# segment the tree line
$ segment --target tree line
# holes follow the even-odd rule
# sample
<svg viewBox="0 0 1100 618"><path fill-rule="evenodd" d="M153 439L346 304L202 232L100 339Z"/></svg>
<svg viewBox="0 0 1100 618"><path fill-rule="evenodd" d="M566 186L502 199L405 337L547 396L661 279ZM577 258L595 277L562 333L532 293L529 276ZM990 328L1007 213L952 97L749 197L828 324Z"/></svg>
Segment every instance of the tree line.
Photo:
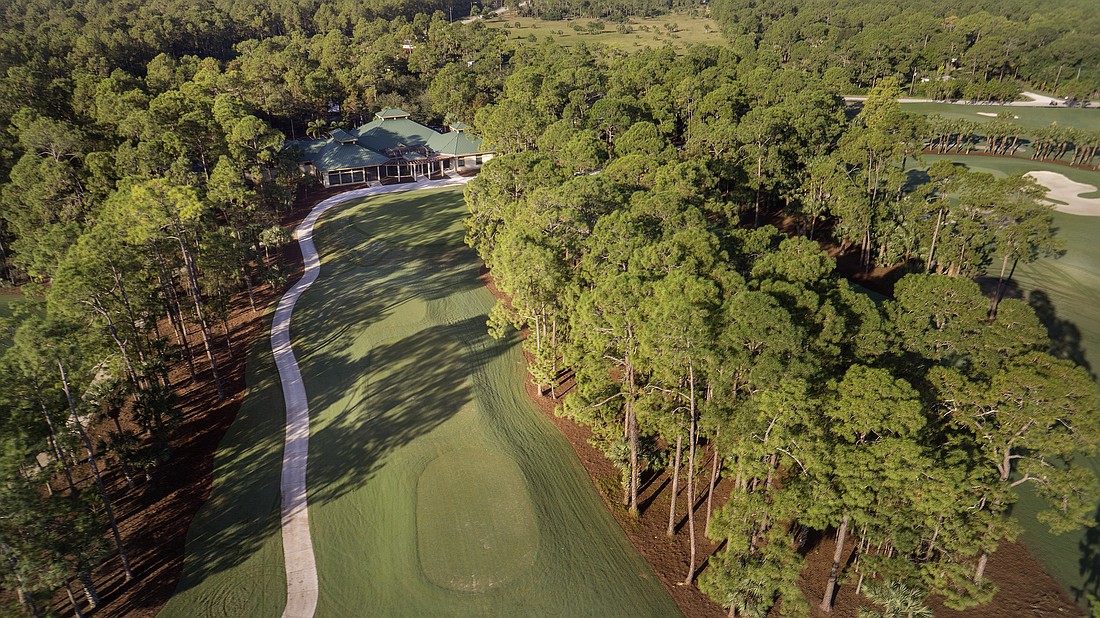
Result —
<svg viewBox="0 0 1100 618"><path fill-rule="evenodd" d="M736 49L752 49L783 64L822 75L829 74L849 80L858 87L870 87L883 77L894 76L906 85L906 92L938 99L1012 100L1019 92L1016 80L1073 99L1085 99L1100 92L1100 58L1097 51L1100 23L1091 3L1086 0L1060 0L1039 5L1021 0L998 3L995 8L976 0L954 0L932 4L911 0L870 7L858 1L810 0L806 1L772 0L749 2L742 0L715 0L710 11Z"/></svg>
<svg viewBox="0 0 1100 618"><path fill-rule="evenodd" d="M829 611L837 582L940 598L960 610L987 602L996 591L984 574L990 553L1020 532L1008 513L1018 486L1030 484L1049 506L1039 517L1056 531L1088 524L1098 493L1097 480L1075 458L1095 451L1100 432L1095 386L1087 370L1052 354L1048 335L1030 305L1017 299L987 298L971 279L998 257L1002 282L1009 262L1059 253L1050 212L1031 181L1020 177L998 180L939 161L920 183L904 172L904 161L921 149L919 122L899 109L897 81L882 80L857 116L847 117L835 87L782 69L764 72L727 50L651 51L611 60L584 48L563 49L547 44L518 61L499 101L480 110L476 126L505 155L492 159L467 187L467 241L486 262L506 297L490 313L490 329L523 328L531 378L541 394L559 400L559 412L591 427L592 441L621 471L623 506L636 514L642 475L666 469L672 481L668 534L682 515L692 551L684 583L694 583L733 615L806 615L810 602L798 586L807 536L835 532L838 541L822 599L811 600ZM913 272L898 283L892 299L877 304L837 274L834 263L813 238L825 236L859 247L866 263L906 261ZM786 211L802 221L797 233L786 235L764 221L774 211ZM699 533L725 544L701 572L696 547ZM715 501L714 485L722 477L733 482L729 501ZM855 559L842 563L845 542L855 545ZM706 496L702 522L692 508Z"/></svg>

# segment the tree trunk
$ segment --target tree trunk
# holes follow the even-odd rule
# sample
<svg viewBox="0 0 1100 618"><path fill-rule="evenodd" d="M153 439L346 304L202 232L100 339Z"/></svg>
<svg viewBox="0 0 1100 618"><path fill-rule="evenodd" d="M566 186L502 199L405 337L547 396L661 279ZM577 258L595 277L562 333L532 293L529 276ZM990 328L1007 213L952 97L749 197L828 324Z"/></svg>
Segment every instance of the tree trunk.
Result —
<svg viewBox="0 0 1100 618"><path fill-rule="evenodd" d="M1007 253L1003 256L1002 267L999 274L998 283L991 301L989 312L989 319L992 320L996 318L997 310L1000 301L1004 293L1004 285L1008 262L1010 255Z"/></svg>
<svg viewBox="0 0 1100 618"><path fill-rule="evenodd" d="M183 351L191 377L195 379L196 373L193 359L183 323L183 319L177 294L174 286L156 242L152 243L154 257L158 267L158 274L165 297L166 312L176 335L178 343Z"/></svg>
<svg viewBox="0 0 1100 618"><path fill-rule="evenodd" d="M639 435L636 414L634 407L634 367L628 360L626 371L628 394L626 404L626 410L629 450L629 468L630 514L636 518L639 513L638 501L639 481L638 457L639 451Z"/></svg>
<svg viewBox="0 0 1100 618"><path fill-rule="evenodd" d="M846 537L849 520L849 514L845 512L838 532L836 546L824 595L820 605L820 609L825 612L831 612L834 594Z"/></svg>
<svg viewBox="0 0 1100 618"><path fill-rule="evenodd" d="M188 279L188 285L192 300L195 306L196 316L206 353L211 364L215 387L219 400L224 399L225 395L218 365L209 335L207 326L202 308L199 285L191 253L186 247L182 231L177 223L175 230Z"/></svg>
<svg viewBox="0 0 1100 618"><path fill-rule="evenodd" d="M87 451L92 472L104 503L104 507L116 546L119 552L125 576L127 582L133 579L133 575L117 525L112 507L110 498L102 479L92 443L83 426L78 416L67 378L66 372L63 363L58 358L57 363L59 368L63 390L68 402L72 422L81 438Z"/></svg>
<svg viewBox="0 0 1100 618"><path fill-rule="evenodd" d="M677 436L676 450L674 462L670 506L668 523L666 535L670 537L674 536L676 505L678 493L679 472L681 463L682 449L682 435Z"/></svg>
<svg viewBox="0 0 1100 618"><path fill-rule="evenodd" d="M89 607L93 609L99 606L100 600L97 589L89 571L85 570L79 576Z"/></svg>
<svg viewBox="0 0 1100 618"><path fill-rule="evenodd" d="M694 513L695 507L695 484L694 480L695 456L697 437L697 417L695 397L695 383L692 366L689 361L689 392L690 402L689 406L690 420L687 494L687 506L690 550L689 567L683 583L689 586L693 581L696 568L697 548Z"/></svg>
<svg viewBox="0 0 1100 618"><path fill-rule="evenodd" d="M69 581L65 580L64 586L67 596L75 614L76 618L85 618L77 599L73 592Z"/></svg>
<svg viewBox="0 0 1100 618"><path fill-rule="evenodd" d="M719 452L717 443L718 431L716 429L715 440L712 444L713 454L712 466L708 489L708 493L705 528L705 532L709 537L711 519L713 508L713 502L714 492L718 476L719 464Z"/></svg>
<svg viewBox="0 0 1100 618"><path fill-rule="evenodd" d="M942 208L937 213L937 219L930 247L926 264L926 272L930 272L932 267L934 256L935 248L942 223L942 220L944 212Z"/></svg>
<svg viewBox="0 0 1100 618"><path fill-rule="evenodd" d="M988 552L982 552L976 569L974 581L980 584L983 579L989 556Z"/></svg>
<svg viewBox="0 0 1100 618"><path fill-rule="evenodd" d="M62 451L57 441L57 435L54 424L44 403L39 399L39 406L48 427L49 433L49 441L53 449L54 453L62 467L70 492L70 496L76 496L78 492L73 480L68 459Z"/></svg>

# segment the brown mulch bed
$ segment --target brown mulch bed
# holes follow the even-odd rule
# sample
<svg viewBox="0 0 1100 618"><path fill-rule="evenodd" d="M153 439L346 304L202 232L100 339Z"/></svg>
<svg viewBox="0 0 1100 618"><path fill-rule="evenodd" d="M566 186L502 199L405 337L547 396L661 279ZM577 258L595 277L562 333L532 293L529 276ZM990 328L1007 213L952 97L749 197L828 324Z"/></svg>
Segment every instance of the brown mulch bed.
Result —
<svg viewBox="0 0 1100 618"><path fill-rule="evenodd" d="M100 608L85 615L154 617L173 594L182 571L185 536L195 513L209 495L215 449L235 417L243 397L246 351L254 338L266 336L266 311L250 312L247 297L238 298L231 317L234 356L222 352L219 362L226 374L227 399L213 402L209 369L192 382L182 362L172 369L172 382L180 401L184 420L172 442L173 460L159 469L154 479L128 491L120 474L109 475L122 532L136 576L132 582L123 582L117 556L98 569L95 576L103 600ZM555 400L537 396L529 382L528 394L568 440L628 538L652 567L686 616L703 618L725 616L726 612L694 587L681 584L688 570L689 543L683 506L685 478L681 482L675 537L665 536L672 482L665 472L644 479L640 515L636 520L619 503L618 491L618 471L589 442L589 429L553 413ZM988 617L1015 616L1078 616L1082 613L1021 545L1007 543L991 558L987 573L1002 589L989 606L965 612L966 616ZM820 600L835 544L831 536L812 542L801 582L817 616L828 616L815 607ZM718 547L704 536L707 478L702 478L697 498L698 574ZM284 226L295 227L313 205L347 187L315 190L297 200L292 211L282 218ZM833 616L854 616L859 600L852 585L839 587ZM287 268L288 285L301 275L301 257L295 242L285 250L282 259ZM283 290L257 289L257 308L268 307ZM717 487L715 506L723 503L731 488L724 481ZM53 608L62 615L73 615L63 595L57 598ZM197 368L204 366L201 342L194 341ZM936 616L964 615L935 605ZM889 289L873 276L867 278L872 289ZM482 278L493 294L499 294L486 274Z"/></svg>

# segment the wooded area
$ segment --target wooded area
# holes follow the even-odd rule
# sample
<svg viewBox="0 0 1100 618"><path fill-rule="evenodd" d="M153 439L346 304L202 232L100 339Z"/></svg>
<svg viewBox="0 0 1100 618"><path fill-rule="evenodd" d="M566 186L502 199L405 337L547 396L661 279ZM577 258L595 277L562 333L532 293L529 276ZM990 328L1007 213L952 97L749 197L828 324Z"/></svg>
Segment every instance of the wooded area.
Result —
<svg viewBox="0 0 1100 618"><path fill-rule="evenodd" d="M736 492L686 532L726 539L726 549L701 572L683 574L734 614L763 615L776 603L793 616L809 606L795 585L807 529L857 536L860 549L851 577L902 584L961 608L988 600L994 591L982 573L988 555L1018 531L1006 514L1016 485L1031 483L1052 505L1046 516L1053 529L1086 524L1097 499L1096 480L1072 462L1098 445L1095 387L1086 370L1048 354L1048 336L1025 302L986 298L971 280L994 263L1003 283L1013 265L1060 251L1036 184L1021 178L995 179L940 161L924 177L905 172L905 163L923 150L1012 154L1027 140L1035 157L1095 166L1097 136L1058 128L1021 132L1007 119L979 128L904 113L895 100L904 93L1005 99L1024 83L1082 99L1098 90L1097 17L1087 1L1059 0L1038 11L1019 2L986 14L981 2L870 7L853 3L714 3L730 46L623 53L544 40L511 46L482 23L456 24L470 6L442 3L63 2L7 2L0 25L0 281L20 285L31 301L0 332L0 578L32 615L60 589L73 596L73 608L97 604L91 572L110 555L126 556L101 475L110 469L137 486L172 458L166 444L176 421L167 367L182 362L214 399L223 395L217 357L229 351L229 298L285 279L263 258L290 240L276 220L306 180L283 140L358 125L380 107L400 107L435 124L464 119L500 153L470 186L468 238L511 299L491 315L491 328L526 327L533 379L567 414L592 426L600 447L623 471L623 500L635 510L641 471L670 466L694 503L721 475L735 479ZM858 248L862 267L903 264L913 272L898 284L894 298L879 306L839 276L817 241ZM527 5L536 14L628 15L668 9L617 3L579 7ZM765 223L778 212L793 217L800 229L790 237ZM870 97L857 114L839 97L863 89Z"/></svg>

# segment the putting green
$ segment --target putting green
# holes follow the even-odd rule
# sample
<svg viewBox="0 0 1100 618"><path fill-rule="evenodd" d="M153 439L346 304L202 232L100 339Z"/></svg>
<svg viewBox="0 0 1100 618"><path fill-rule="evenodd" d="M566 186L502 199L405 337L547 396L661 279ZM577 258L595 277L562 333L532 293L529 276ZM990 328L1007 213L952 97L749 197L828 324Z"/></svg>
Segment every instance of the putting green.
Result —
<svg viewBox="0 0 1100 618"><path fill-rule="evenodd" d="M421 474L417 493L418 553L425 575L436 585L463 592L483 592L501 585L521 574L534 563L538 545L538 531L529 496L523 490L523 474L512 459L486 448L463 448L441 456L429 464ZM501 487L513 488L507 492L499 491Z"/></svg>
<svg viewBox="0 0 1100 618"><path fill-rule="evenodd" d="M375 196L328 212L313 233L322 260L321 276L299 301L290 327L309 402L312 427L308 468L309 515L320 589L316 616L679 616L676 605L608 512L566 440L526 397L524 364L517 340L491 340L485 325L493 300L480 281L477 256L462 244L464 209L461 188ZM278 476L284 411L265 339L254 357L264 365L254 375L271 379L250 389L244 408L219 451L218 472L235 482L216 481L211 504L201 510L189 538L185 577L166 611L168 616L222 615L279 616L285 592L278 528ZM263 598L225 612L221 599L238 589ZM237 523L240 543L214 528ZM242 526L250 517L259 522L255 527Z"/></svg>

